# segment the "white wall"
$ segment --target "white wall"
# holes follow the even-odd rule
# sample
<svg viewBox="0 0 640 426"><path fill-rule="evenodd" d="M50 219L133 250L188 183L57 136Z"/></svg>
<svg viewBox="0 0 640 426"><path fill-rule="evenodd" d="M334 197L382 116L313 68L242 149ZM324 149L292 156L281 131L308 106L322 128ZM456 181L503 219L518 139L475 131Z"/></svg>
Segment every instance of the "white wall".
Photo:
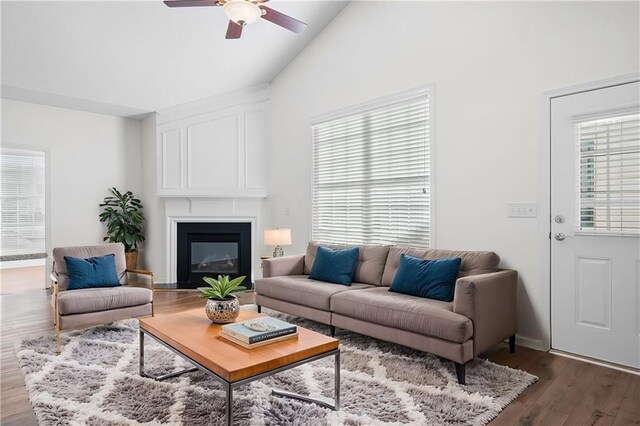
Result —
<svg viewBox="0 0 640 426"><path fill-rule="evenodd" d="M493 250L502 256L502 267L518 269L521 279L519 308L521 341L538 346L545 333L540 318L549 302L542 286L548 284L539 273L538 222L534 219L507 219L507 201L538 201L540 125L540 104L543 91L639 71L639 3L507 3L353 2L272 82L269 217L267 225L291 227L294 243L287 253L302 253L311 234L311 163L310 117L428 83L435 84L435 246L440 248Z"/></svg>
<svg viewBox="0 0 640 426"><path fill-rule="evenodd" d="M129 119L2 99L2 146L39 148L45 150L49 158L50 212L50 240L48 249L58 246L101 244L105 231L104 225L99 222L100 202L109 194L108 189L114 186L121 190L131 190L137 195L142 196L141 149L141 126L138 120Z"/></svg>

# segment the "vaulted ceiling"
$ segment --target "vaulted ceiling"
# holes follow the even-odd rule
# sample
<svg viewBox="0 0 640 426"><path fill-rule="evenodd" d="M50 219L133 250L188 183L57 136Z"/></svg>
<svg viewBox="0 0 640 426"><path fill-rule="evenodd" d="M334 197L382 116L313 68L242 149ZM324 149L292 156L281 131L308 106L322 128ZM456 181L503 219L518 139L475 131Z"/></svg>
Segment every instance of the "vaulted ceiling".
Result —
<svg viewBox="0 0 640 426"><path fill-rule="evenodd" d="M240 89L270 82L347 4L343 1L269 1L270 7L309 24L303 34L295 34L262 19L244 29L240 40L225 40L228 20L220 7L168 8L161 1L109 2L80 1L76 2L22 2L2 1L2 97L124 115L148 112Z"/></svg>

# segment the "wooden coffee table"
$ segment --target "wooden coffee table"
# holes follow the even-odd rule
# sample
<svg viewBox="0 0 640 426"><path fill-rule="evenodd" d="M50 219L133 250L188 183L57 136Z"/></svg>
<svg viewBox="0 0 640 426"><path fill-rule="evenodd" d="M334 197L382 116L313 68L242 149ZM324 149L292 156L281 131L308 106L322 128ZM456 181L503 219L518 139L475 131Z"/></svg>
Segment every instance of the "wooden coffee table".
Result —
<svg viewBox="0 0 640 426"><path fill-rule="evenodd" d="M306 396L274 389L271 393L314 403L335 410L339 410L340 388L340 353L338 340L298 326L298 339L291 339L247 350L220 337L221 325L213 324L207 317L203 308L178 313L140 319L139 346L139 375L157 380L163 380L200 369L222 383L226 392L226 424L231 426L233 419L233 390L247 383L329 356L335 356L334 404ZM146 335L153 338L166 347L192 363L195 367L154 377L144 372L144 340ZM264 315L242 309L237 321L259 317Z"/></svg>

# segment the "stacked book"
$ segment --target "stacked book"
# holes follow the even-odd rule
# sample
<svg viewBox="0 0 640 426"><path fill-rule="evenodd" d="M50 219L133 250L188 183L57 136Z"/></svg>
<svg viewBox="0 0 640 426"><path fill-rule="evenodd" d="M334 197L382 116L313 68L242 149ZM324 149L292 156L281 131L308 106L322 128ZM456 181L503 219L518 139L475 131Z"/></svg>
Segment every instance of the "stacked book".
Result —
<svg viewBox="0 0 640 426"><path fill-rule="evenodd" d="M230 341L246 348L253 348L297 337L297 327L292 324L273 318L266 316L261 317L237 323L229 324L222 326L220 336Z"/></svg>

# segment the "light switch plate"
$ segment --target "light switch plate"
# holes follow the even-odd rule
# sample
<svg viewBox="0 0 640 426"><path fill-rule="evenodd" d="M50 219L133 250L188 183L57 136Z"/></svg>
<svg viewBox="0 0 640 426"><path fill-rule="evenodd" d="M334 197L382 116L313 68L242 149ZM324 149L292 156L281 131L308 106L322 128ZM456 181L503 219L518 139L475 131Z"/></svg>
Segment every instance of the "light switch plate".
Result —
<svg viewBox="0 0 640 426"><path fill-rule="evenodd" d="M537 217L537 203L508 203L508 217L519 218L533 218Z"/></svg>

